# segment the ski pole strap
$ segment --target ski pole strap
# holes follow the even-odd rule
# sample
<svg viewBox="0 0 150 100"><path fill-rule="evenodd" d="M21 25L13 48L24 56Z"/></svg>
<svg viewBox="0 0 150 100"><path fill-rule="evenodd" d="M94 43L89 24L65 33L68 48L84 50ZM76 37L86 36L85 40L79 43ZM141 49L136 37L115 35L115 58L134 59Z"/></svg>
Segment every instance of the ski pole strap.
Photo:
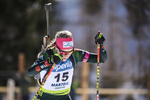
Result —
<svg viewBox="0 0 150 100"><path fill-rule="evenodd" d="M83 62L87 62L88 59L90 54L88 53L90 52L86 52L84 57Z"/></svg>

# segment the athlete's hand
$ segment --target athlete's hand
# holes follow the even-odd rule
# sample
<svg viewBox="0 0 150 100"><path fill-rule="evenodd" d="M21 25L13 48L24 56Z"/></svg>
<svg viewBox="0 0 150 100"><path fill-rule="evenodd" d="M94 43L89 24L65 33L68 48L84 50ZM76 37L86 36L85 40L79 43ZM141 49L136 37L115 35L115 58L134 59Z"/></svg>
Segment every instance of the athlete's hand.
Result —
<svg viewBox="0 0 150 100"><path fill-rule="evenodd" d="M96 43L100 44L104 44L102 43L106 40L105 39L102 33L99 34L99 32L95 37L95 43L98 44Z"/></svg>
<svg viewBox="0 0 150 100"><path fill-rule="evenodd" d="M46 67L47 65L47 67L53 64L51 61L51 58L46 59L44 62Z"/></svg>
<svg viewBox="0 0 150 100"><path fill-rule="evenodd" d="M56 54L55 54L50 57L44 62L46 66L49 66L54 63L57 64L62 60L62 57L60 55Z"/></svg>

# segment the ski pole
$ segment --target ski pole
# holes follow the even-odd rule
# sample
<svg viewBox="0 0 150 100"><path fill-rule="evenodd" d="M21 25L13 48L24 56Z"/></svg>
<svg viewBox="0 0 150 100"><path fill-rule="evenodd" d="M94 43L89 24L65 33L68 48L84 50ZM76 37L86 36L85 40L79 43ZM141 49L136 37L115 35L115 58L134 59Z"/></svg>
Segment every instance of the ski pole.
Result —
<svg viewBox="0 0 150 100"><path fill-rule="evenodd" d="M96 100L99 100L99 70L100 56L100 45L101 44L97 43L97 77L96 90L97 88ZM100 34L100 31L97 33Z"/></svg>
<svg viewBox="0 0 150 100"><path fill-rule="evenodd" d="M49 37L50 33L50 29L49 18L49 11L52 11L52 6L51 8L52 3L48 3L44 5L45 11L46 11L46 15L47 29L47 36L46 34L43 38L43 40L44 50L46 47L50 42L50 38Z"/></svg>
<svg viewBox="0 0 150 100"><path fill-rule="evenodd" d="M49 38L50 31L49 18L49 11L53 11L52 10L51 4L52 5L51 3L48 3L44 5L44 7L46 12L46 16L47 28L47 36L46 34L43 38L43 44L42 49L44 52L46 47L50 42L50 36ZM34 100L35 100L39 92L45 83L48 77L55 66L55 64L53 64L51 68L52 69L47 70L50 71L48 73L45 77L42 83L40 78L36 80L38 81L36 82L38 82L40 86L33 99ZM40 73L39 72L39 74L40 74Z"/></svg>
<svg viewBox="0 0 150 100"><path fill-rule="evenodd" d="M50 74L55 66L55 64L53 64L49 72L43 81L41 85L35 95L33 99L31 100L35 100L39 92L45 83Z"/></svg>
<svg viewBox="0 0 150 100"><path fill-rule="evenodd" d="M47 30L47 36L46 34L43 38L43 44L41 50L44 52L47 46L50 42L50 36L49 38L50 31L49 18L49 11L52 11L52 6L51 8L52 3L48 3L44 5L44 7L46 12L46 16ZM41 84L42 83L40 78L38 78L37 81L40 86ZM39 72L39 74L37 76L41 74Z"/></svg>
<svg viewBox="0 0 150 100"><path fill-rule="evenodd" d="M52 3L47 3L46 5L45 3L44 9L45 7L46 15L47 27L47 35L49 35L50 31L49 18L49 11L52 11L52 6L51 8Z"/></svg>

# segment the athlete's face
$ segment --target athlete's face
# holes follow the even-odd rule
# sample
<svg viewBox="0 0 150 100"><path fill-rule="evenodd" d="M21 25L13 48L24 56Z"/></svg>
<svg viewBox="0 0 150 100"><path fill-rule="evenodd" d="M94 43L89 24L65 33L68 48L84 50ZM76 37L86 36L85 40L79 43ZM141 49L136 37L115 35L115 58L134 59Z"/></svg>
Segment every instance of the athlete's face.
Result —
<svg viewBox="0 0 150 100"><path fill-rule="evenodd" d="M56 49L58 55L59 53L62 57L62 61L65 61L69 58L73 51L73 49L69 49L61 50L57 48Z"/></svg>

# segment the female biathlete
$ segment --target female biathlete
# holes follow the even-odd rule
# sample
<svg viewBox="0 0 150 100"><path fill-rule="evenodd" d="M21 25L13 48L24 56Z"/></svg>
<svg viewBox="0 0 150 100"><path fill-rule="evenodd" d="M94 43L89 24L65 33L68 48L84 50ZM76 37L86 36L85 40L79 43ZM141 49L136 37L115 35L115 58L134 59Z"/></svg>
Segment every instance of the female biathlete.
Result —
<svg viewBox="0 0 150 100"><path fill-rule="evenodd" d="M47 47L46 46L45 52L40 52L38 58L28 70L28 74L31 76L36 76L39 72L41 76L41 81L43 81L43 78L47 72L47 70L52 68L52 65L56 64L55 65L55 66L48 77L44 84L38 93L37 100L71 100L69 93L70 91L73 75L74 69L77 63L80 62L97 63L97 53L91 53L87 51L79 49L74 48L74 43L72 35L72 33L66 30L62 31L60 31L56 33L55 37ZM101 44L100 49L100 63L104 63L107 59L107 54L105 49L104 48L103 43L105 40L105 39L102 34L102 33L95 35L95 41L96 45L97 43Z"/></svg>

